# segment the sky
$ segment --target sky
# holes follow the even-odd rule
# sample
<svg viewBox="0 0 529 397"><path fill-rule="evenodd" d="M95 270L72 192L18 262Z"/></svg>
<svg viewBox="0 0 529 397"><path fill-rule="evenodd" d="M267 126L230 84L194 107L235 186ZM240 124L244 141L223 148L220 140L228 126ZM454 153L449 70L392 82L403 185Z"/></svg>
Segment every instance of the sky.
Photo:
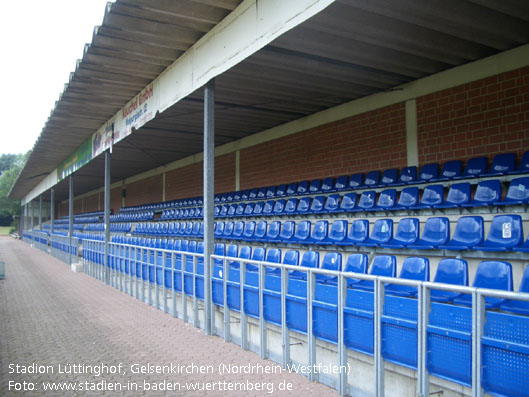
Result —
<svg viewBox="0 0 529 397"><path fill-rule="evenodd" d="M70 73L75 70L76 60L82 58L85 43L91 43L94 27L102 24L107 0L15 0L2 2L0 9L3 17L0 26L0 70L1 76L0 113L2 120L0 130L0 153L24 153L32 148L52 110L55 103L64 89L64 84L68 82Z"/></svg>

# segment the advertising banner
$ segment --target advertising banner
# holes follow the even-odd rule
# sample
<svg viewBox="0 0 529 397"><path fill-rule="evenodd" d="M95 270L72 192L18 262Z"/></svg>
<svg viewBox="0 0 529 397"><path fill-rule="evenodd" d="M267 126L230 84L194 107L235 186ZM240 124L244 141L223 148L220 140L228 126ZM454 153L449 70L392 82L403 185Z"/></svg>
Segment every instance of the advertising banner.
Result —
<svg viewBox="0 0 529 397"><path fill-rule="evenodd" d="M57 167L57 178L58 182L66 178L73 173L89 162L92 158L92 138L89 138L71 155Z"/></svg>

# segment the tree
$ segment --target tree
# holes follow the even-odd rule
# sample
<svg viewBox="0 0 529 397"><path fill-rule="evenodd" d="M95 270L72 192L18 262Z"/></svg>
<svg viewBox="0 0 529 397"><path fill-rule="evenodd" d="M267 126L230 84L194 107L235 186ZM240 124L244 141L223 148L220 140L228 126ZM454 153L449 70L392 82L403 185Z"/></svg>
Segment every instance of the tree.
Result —
<svg viewBox="0 0 529 397"><path fill-rule="evenodd" d="M20 201L10 199L7 197L10 190L25 162L25 161L29 155L29 152L24 155L20 154L4 154L0 156L0 222L0 226L9 226L13 224L15 214L16 215L20 215Z"/></svg>

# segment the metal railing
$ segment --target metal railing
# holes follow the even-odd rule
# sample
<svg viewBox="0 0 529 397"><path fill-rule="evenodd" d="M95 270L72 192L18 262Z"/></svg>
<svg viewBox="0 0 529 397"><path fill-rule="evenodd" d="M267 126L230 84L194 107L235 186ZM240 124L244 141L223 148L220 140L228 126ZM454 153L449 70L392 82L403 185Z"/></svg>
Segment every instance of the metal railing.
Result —
<svg viewBox="0 0 529 397"><path fill-rule="evenodd" d="M307 363L310 368L316 368L316 339L313 322L316 282L319 275L336 278L337 360L339 368L345 368L348 364L348 349L345 344L344 311L347 296L353 288L348 287L348 280L365 280L373 283L372 297L373 303L373 345L374 395L383 396L385 392L385 359L383 355L383 328L386 321L396 321L384 312L386 302L393 298L384 291L387 283L417 288L417 295L409 298L416 304L416 320L407 321L416 325L416 348L417 394L424 397L429 395L428 346L429 319L432 308L430 293L432 289L472 295L472 307L464 309L471 311L471 387L473 396L483 396L482 367L482 343L486 321L485 297L518 300L529 302L529 294L387 277L342 272L215 255L211 255L212 283L222 282L222 304L215 302L217 306L223 307L223 334L225 341L231 341L230 318L230 309L228 301L228 285L238 284L239 298L240 346L248 350L248 314L244 304L248 290L246 277L249 264L257 267L258 281L256 289L258 295L259 347L261 357L267 358L269 354L267 346L267 321L264 314L264 294L267 269L279 269L280 285L279 295L281 312L281 364L285 369L291 364L290 351L290 329L287 323L287 301L290 297L288 290L291 271L304 274L306 282L306 321ZM108 266L104 265L104 242L84 239L83 244L83 259L86 273L103 281L109 279L114 287L164 311L200 326L199 311L200 290L198 281L204 277L204 271L198 273L198 265L204 261L203 254L110 242ZM339 371L336 387L342 396L348 393L348 371ZM230 262L239 264L239 282L229 280ZM188 297L192 297L193 317L189 318L187 311ZM318 380L317 371L311 371L307 374L310 380ZM203 322L211 321L213 330L215 330L215 313L211 319L205 318L205 310ZM518 348L529 356L529 344ZM177 311L178 293L181 302ZM212 287L212 295L217 291ZM160 293L163 301L160 306Z"/></svg>
<svg viewBox="0 0 529 397"><path fill-rule="evenodd" d="M64 262L69 265L76 262L79 240L77 237L72 237L53 234L50 237L50 251L51 255Z"/></svg>

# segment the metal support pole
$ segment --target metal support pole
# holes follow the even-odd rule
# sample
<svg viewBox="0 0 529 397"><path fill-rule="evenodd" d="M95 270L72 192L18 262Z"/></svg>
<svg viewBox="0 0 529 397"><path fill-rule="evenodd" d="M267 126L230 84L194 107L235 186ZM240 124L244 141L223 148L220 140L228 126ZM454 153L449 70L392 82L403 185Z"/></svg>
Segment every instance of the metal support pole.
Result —
<svg viewBox="0 0 529 397"><path fill-rule="evenodd" d="M23 236L24 227L26 222L25 217L25 205L21 204L21 212L19 224L19 235L22 236Z"/></svg>
<svg viewBox="0 0 529 397"><path fill-rule="evenodd" d="M54 227L55 209L54 192L54 188L51 188L50 195L50 208L51 228L51 234L55 233L54 232Z"/></svg>
<svg viewBox="0 0 529 397"><path fill-rule="evenodd" d="M105 169L104 192L104 229L105 233L104 238L104 267L105 283L108 285L110 282L109 265L108 261L110 234L110 183L111 174L110 170L111 158L111 154L108 149L105 153Z"/></svg>
<svg viewBox="0 0 529 397"><path fill-rule="evenodd" d="M33 231L34 225L34 208L33 201L34 200L30 201L30 206L31 220L30 218L31 231Z"/></svg>
<svg viewBox="0 0 529 397"><path fill-rule="evenodd" d="M215 94L215 81L211 80L205 85L204 96L204 161L203 165L204 213L203 217L204 227L204 285L205 329L206 335L211 335L214 327L214 318L211 294L211 256L214 251L214 147L215 141L214 116Z"/></svg>
<svg viewBox="0 0 529 397"><path fill-rule="evenodd" d="M39 218L39 231L42 231L42 195L40 195L39 198L39 210L38 214Z"/></svg>
<svg viewBox="0 0 529 397"><path fill-rule="evenodd" d="M69 236L68 242L69 246L68 253L69 251L69 263L71 266L72 262L72 252L71 252L73 228L73 205L74 201L73 184L73 176L72 174L69 178L69 232L68 236Z"/></svg>

